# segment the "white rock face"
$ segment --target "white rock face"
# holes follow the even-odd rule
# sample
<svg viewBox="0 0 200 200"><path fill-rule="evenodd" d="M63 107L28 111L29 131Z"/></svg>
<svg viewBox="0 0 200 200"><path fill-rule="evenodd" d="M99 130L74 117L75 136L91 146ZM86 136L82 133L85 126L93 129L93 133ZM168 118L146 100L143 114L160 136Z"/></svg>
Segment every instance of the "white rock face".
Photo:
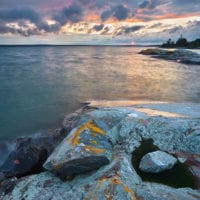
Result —
<svg viewBox="0 0 200 200"><path fill-rule="evenodd" d="M143 157L140 162L139 169L145 172L156 173L157 173L170 169L176 164L177 160L177 159L170 155L165 152L161 151L157 151L149 153L144 156Z"/></svg>

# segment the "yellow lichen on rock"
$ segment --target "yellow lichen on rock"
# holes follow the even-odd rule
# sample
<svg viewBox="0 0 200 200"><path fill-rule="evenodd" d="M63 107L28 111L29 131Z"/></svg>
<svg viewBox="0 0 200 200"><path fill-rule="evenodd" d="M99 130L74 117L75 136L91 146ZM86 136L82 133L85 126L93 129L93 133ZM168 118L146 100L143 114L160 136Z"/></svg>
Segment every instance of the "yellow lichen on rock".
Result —
<svg viewBox="0 0 200 200"><path fill-rule="evenodd" d="M91 141L91 143L94 143L92 144L97 145L97 141L95 140Z"/></svg>
<svg viewBox="0 0 200 200"><path fill-rule="evenodd" d="M103 130L98 127L93 123L91 122L93 121L88 121L77 129L70 139L71 142L74 146L79 144L79 138L80 134L83 130L87 129L91 131L91 135L94 137L97 135L94 133L102 134L100 135L104 135L106 134Z"/></svg>
<svg viewBox="0 0 200 200"><path fill-rule="evenodd" d="M95 125L95 124L90 121L86 123L86 124L90 131L91 131L104 135L106 134L103 130L96 126Z"/></svg>
<svg viewBox="0 0 200 200"><path fill-rule="evenodd" d="M87 124L88 123L84 124L77 129L75 133L74 133L70 139L70 140L73 145L78 145L79 143L79 136L82 131L87 128Z"/></svg>
<svg viewBox="0 0 200 200"><path fill-rule="evenodd" d="M84 147L86 151L89 151L95 154L100 154L105 152L105 149L97 148L87 145L84 146Z"/></svg>
<svg viewBox="0 0 200 200"><path fill-rule="evenodd" d="M112 184L121 184L121 180L119 178L115 177L113 177L111 181Z"/></svg>
<svg viewBox="0 0 200 200"><path fill-rule="evenodd" d="M96 196L91 192L89 192L90 200L96 200Z"/></svg>
<svg viewBox="0 0 200 200"><path fill-rule="evenodd" d="M129 193L129 194L131 198L131 200L136 200L135 194L130 188L125 185L123 187L124 192Z"/></svg>

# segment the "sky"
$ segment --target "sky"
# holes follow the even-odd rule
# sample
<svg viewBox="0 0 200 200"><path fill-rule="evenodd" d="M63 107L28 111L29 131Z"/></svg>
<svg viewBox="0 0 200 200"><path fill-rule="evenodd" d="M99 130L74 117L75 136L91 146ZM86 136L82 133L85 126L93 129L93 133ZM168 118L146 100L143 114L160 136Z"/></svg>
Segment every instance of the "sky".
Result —
<svg viewBox="0 0 200 200"><path fill-rule="evenodd" d="M98 44L102 45L111 44L131 45L144 44L157 44L165 42L169 37L176 41L181 34L189 40L193 40L200 37L200 0L0 0L0 44L68 44L73 45Z"/></svg>

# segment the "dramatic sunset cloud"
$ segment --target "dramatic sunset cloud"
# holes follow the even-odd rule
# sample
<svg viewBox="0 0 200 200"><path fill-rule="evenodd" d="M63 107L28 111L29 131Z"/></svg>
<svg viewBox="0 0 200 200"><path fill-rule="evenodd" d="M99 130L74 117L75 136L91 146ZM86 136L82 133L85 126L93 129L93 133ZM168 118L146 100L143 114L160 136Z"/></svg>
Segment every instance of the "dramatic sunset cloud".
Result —
<svg viewBox="0 0 200 200"><path fill-rule="evenodd" d="M137 44L148 43L157 43L162 42L169 37L176 39L181 33L190 40L200 37L200 0L120 0L57 0L42 0L0 0L0 43L27 43L78 44L128 44L133 41Z"/></svg>

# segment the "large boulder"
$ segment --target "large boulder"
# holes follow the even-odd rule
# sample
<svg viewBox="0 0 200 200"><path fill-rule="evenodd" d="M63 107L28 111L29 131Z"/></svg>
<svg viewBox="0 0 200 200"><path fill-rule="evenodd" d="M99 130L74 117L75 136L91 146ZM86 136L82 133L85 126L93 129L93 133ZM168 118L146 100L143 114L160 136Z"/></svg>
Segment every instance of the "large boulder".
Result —
<svg viewBox="0 0 200 200"><path fill-rule="evenodd" d="M171 169L176 163L177 161L177 159L169 154L165 152L161 151L156 151L154 152L148 153L142 157L141 161L140 162L139 169L145 172L156 173L158 173L167 170Z"/></svg>
<svg viewBox="0 0 200 200"><path fill-rule="evenodd" d="M91 171L109 163L112 157L112 145L109 139L106 135L106 132L97 126L94 121L87 121L87 122L76 128L71 131L70 133L54 151L49 157L45 163L44 168L64 177L67 177L87 172Z"/></svg>

